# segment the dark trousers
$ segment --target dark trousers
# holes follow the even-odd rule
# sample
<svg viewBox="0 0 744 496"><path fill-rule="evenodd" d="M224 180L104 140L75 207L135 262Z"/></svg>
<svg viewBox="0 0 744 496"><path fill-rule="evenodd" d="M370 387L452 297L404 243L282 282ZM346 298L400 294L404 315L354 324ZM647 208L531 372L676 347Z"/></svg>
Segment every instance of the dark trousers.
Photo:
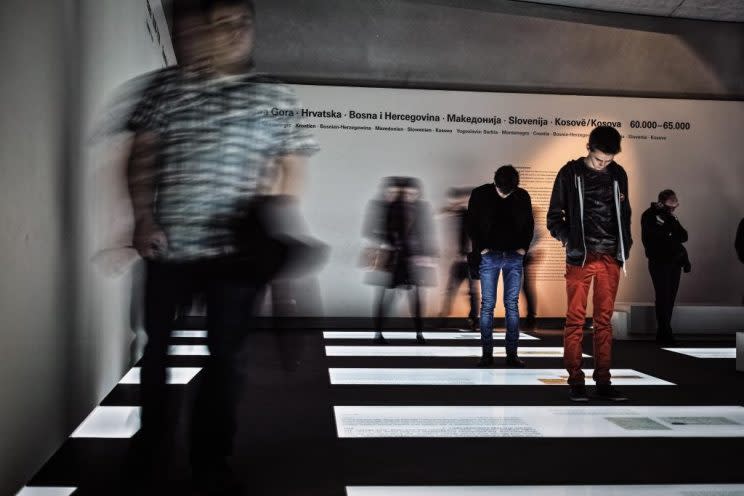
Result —
<svg viewBox="0 0 744 496"><path fill-rule="evenodd" d="M475 319L478 317L479 295L476 281L470 277L469 272L468 261L454 261L451 266L441 313L442 317L450 314L453 301L463 281L467 280L468 284L470 308L468 318Z"/></svg>
<svg viewBox="0 0 744 496"><path fill-rule="evenodd" d="M649 269L655 292L655 305L657 324L657 337L662 339L672 337L671 321L675 302L679 286L681 274L681 266L677 263L664 262L649 260Z"/></svg>
<svg viewBox="0 0 744 496"><path fill-rule="evenodd" d="M536 318L537 298L537 283L534 272L536 267L534 267L535 261L534 256L528 252L523 261L523 273L522 292L524 293L527 309L527 318L528 322L532 321Z"/></svg>
<svg viewBox="0 0 744 496"><path fill-rule="evenodd" d="M375 331L379 332L383 332L383 325L384 317L395 293L398 288L389 288L381 287L378 292L377 297L375 324ZM409 300L414 321L415 331L419 332L423 331L422 308L419 287L413 284L409 290Z"/></svg>
<svg viewBox="0 0 744 496"><path fill-rule="evenodd" d="M188 296L197 292L204 292L207 306L207 342L210 354L203 369L197 379L199 384L192 416L191 443L191 459L196 469L230 454L236 426L236 410L240 391L242 371L240 353L253 316L259 288L233 262L211 261L180 263L148 262L145 292L145 327L148 338L142 361L141 386L142 414L141 436L147 450L163 444L169 426L174 420L169 414L166 380L166 370L169 340L178 306Z"/></svg>

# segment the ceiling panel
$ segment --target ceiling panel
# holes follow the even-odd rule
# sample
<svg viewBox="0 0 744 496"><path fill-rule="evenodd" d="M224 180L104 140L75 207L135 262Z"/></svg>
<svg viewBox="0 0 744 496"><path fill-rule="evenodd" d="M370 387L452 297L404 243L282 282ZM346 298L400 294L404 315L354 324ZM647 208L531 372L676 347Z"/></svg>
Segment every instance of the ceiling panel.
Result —
<svg viewBox="0 0 744 496"><path fill-rule="evenodd" d="M744 22L744 0L517 0L525 2L546 4L611 12L693 19L738 22Z"/></svg>
<svg viewBox="0 0 744 496"><path fill-rule="evenodd" d="M737 22L744 22L744 0L686 0L674 13L675 17Z"/></svg>

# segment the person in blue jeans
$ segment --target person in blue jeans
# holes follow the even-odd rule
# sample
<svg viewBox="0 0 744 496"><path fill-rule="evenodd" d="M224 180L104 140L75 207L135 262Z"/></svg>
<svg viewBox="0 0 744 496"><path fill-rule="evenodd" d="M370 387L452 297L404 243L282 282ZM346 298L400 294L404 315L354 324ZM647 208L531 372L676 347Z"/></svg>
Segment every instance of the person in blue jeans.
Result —
<svg viewBox="0 0 744 496"><path fill-rule="evenodd" d="M473 190L469 203L467 224L468 232L473 244L473 253L480 254L479 268L481 284L481 315L480 320L482 356L478 364L479 368L493 365L493 316L499 276L503 272L504 303L506 318L506 366L523 368L525 364L518 356L519 330L519 295L522 282L524 256L528 251L534 232L534 222L530 194L519 186L519 173L512 165L504 165L494 173L494 182L483 185Z"/></svg>

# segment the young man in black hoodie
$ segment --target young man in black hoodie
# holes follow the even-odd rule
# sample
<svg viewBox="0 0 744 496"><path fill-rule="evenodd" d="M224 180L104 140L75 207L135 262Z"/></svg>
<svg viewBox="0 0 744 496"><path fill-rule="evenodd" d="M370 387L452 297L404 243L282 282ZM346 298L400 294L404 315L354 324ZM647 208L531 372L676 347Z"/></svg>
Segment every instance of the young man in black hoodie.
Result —
<svg viewBox="0 0 744 496"><path fill-rule="evenodd" d="M594 282L593 343L595 368L593 378L597 386L597 397L615 401L627 399L611 385L612 317L619 281L620 271L628 257L632 241L630 230L631 207L628 197L628 181L626 171L613 160L620 151L621 136L617 130L608 126L600 126L591 131L587 147L588 155L569 162L559 171L554 184L547 216L547 226L552 236L562 242L566 249L566 267L567 313L564 335L564 363L569 373L570 399L574 401L588 401L582 364L582 343L589 287Z"/></svg>
<svg viewBox="0 0 744 496"><path fill-rule="evenodd" d="M681 225L674 213L679 204L675 191L665 190L658 194L658 202L653 203L641 216L642 232L642 239L655 292L655 305L657 324L656 341L664 345L674 344L671 321L675 300L679 286L682 268L687 273L691 268L687 252L683 245L688 239L688 233Z"/></svg>
<svg viewBox="0 0 744 496"><path fill-rule="evenodd" d="M519 311L518 300L522 281L523 261L533 236L534 222L530 195L519 186L519 174L512 165L504 165L495 172L494 183L485 184L473 190L468 207L467 228L473 247L473 253L481 256L479 267L481 286L481 314L480 321L482 356L477 366L485 367L493 364L493 316L499 275L503 270L504 290L504 302L506 317L506 365L513 367L524 367L525 363L518 358L519 324Z"/></svg>

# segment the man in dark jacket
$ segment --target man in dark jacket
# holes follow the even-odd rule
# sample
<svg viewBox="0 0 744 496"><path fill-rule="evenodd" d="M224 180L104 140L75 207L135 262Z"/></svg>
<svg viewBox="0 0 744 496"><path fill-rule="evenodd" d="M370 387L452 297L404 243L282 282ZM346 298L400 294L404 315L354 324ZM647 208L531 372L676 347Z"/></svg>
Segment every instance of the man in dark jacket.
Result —
<svg viewBox="0 0 744 496"><path fill-rule="evenodd" d="M494 183L485 184L473 190L468 207L467 227L473 246L473 253L482 255L479 267L482 294L480 323L482 350L482 356L478 366L485 367L493 364L493 317L499 272L503 271L504 289L504 302L506 317L506 365L514 367L525 367L524 362L518 358L519 322L519 311L518 300L522 281L523 261L533 236L534 222L530 195L519 186L519 174L513 166L506 165L499 168L494 175Z"/></svg>
<svg viewBox="0 0 744 496"><path fill-rule="evenodd" d="M690 265L686 250L683 245L688 239L688 233L681 225L674 213L679 204L676 194L671 190L665 190L659 193L658 202L653 203L642 215L641 219L642 229L642 239L649 265L649 269L655 292L655 301L657 325L656 341L665 345L674 344L671 321L675 301L680 282L681 270L690 271Z"/></svg>
<svg viewBox="0 0 744 496"><path fill-rule="evenodd" d="M589 287L594 280L593 344L595 368L593 376L598 397L618 401L627 399L611 385L612 317L619 281L620 271L628 257L632 242L630 227L631 210L628 195L628 180L625 170L613 160L620 151L621 136L617 130L608 126L600 126L591 131L587 147L588 155L569 162L558 172L554 185L547 215L547 226L552 236L562 242L566 249L567 314L564 335L564 363L569 373L570 399L574 401L588 401L582 364L582 343Z"/></svg>

